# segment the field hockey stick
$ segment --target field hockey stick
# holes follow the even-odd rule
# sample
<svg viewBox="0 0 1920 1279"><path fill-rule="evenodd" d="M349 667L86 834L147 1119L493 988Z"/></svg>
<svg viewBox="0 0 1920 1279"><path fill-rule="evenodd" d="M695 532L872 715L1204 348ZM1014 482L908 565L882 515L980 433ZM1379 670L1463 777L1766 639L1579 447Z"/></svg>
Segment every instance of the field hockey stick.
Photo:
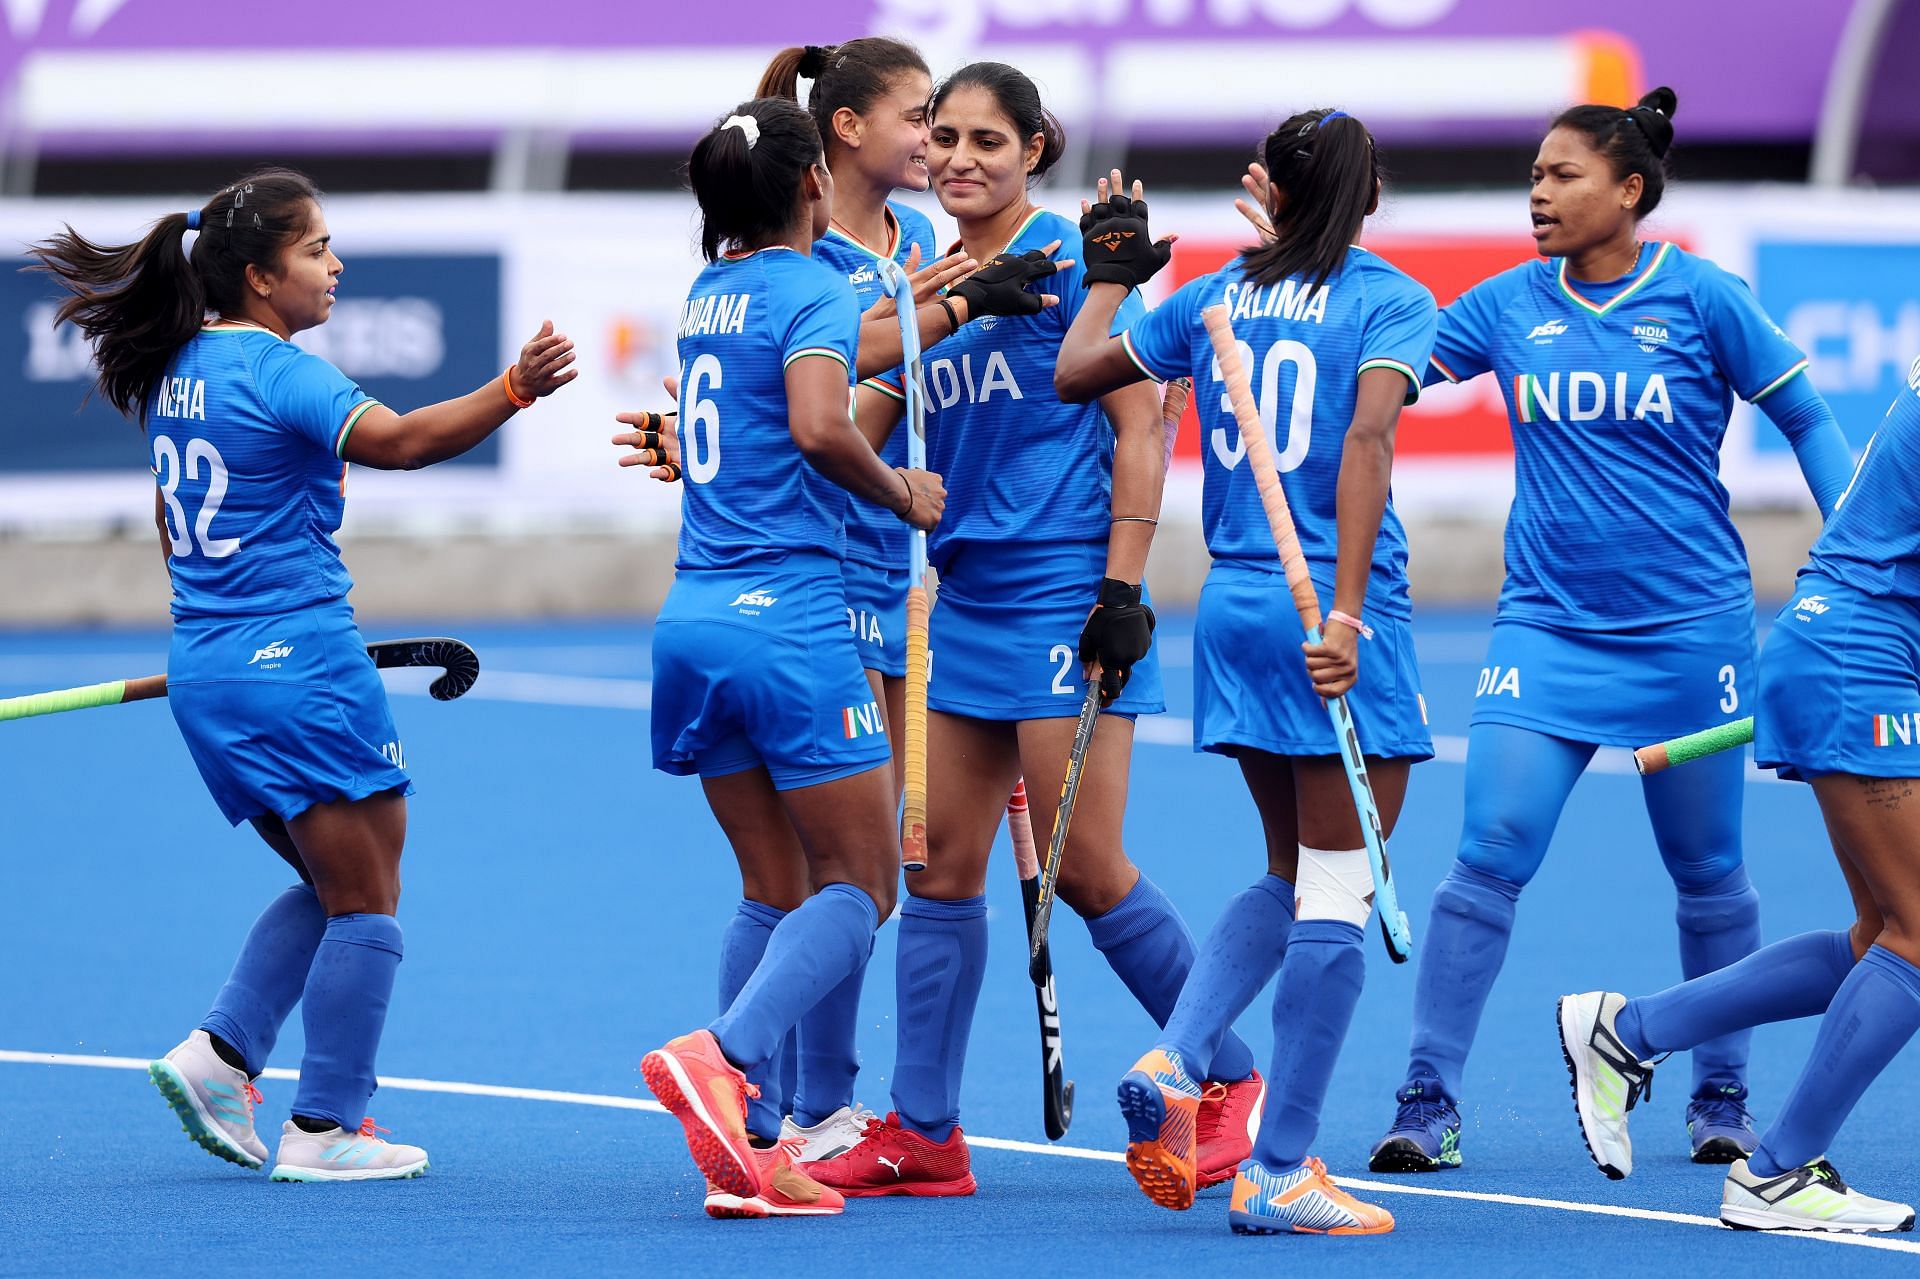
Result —
<svg viewBox="0 0 1920 1279"><path fill-rule="evenodd" d="M1074 1092L1074 1082L1064 1079L1062 1037L1057 991L1048 948L1043 944L1038 955L1045 974L1044 983L1035 987L1043 1067L1043 1104L1045 1131L1051 1141L1065 1137L1071 1123ZM1031 935L1039 890L1039 866L1025 787L1023 781L1017 783L1007 805L1007 821L1021 887L1026 921Z"/></svg>
<svg viewBox="0 0 1920 1279"><path fill-rule="evenodd" d="M1276 467L1240 357L1226 306L1214 305L1202 312L1208 331L1282 564L1287 583L1310 645L1322 642L1322 615ZM1403 964L1411 955L1410 924L1399 906L1387 856L1386 842L1356 729L1344 696L1325 701L1359 818L1375 889L1375 905L1390 960Z"/></svg>
<svg viewBox="0 0 1920 1279"><path fill-rule="evenodd" d="M452 700L464 694L475 683L480 665L472 648L460 640L446 638L423 638L377 642L366 646L377 668L416 667L440 667L443 672L428 688L436 700ZM162 674L0 699L0 721L4 721L166 697L168 676Z"/></svg>
<svg viewBox="0 0 1920 1279"><path fill-rule="evenodd" d="M1039 875L1035 904L1029 916L1029 974L1037 989L1044 989L1049 967L1045 959L1049 922L1063 853L1087 755L1100 711L1099 669L1096 665L1087 675L1087 690L1076 726L1047 853Z"/></svg>
<svg viewBox="0 0 1920 1279"><path fill-rule="evenodd" d="M901 861L905 871L921 871L927 867L927 757L930 600L926 591L927 541L924 530L910 531L910 554L906 617L905 730ZM922 377L917 312L908 275L899 264L890 260L880 263L886 292L895 298L902 341L902 380L909 469L926 468L925 393Z"/></svg>
<svg viewBox="0 0 1920 1279"><path fill-rule="evenodd" d="M1634 753L1634 761L1640 774L1651 775L1672 766L1688 763L1712 754L1745 746L1754 740L1754 718L1749 716L1741 719L1637 749Z"/></svg>
<svg viewBox="0 0 1920 1279"><path fill-rule="evenodd" d="M1177 378L1166 383L1163 392L1163 433L1164 443L1163 470L1169 469L1174 452L1181 421L1189 403L1192 383L1190 378Z"/></svg>

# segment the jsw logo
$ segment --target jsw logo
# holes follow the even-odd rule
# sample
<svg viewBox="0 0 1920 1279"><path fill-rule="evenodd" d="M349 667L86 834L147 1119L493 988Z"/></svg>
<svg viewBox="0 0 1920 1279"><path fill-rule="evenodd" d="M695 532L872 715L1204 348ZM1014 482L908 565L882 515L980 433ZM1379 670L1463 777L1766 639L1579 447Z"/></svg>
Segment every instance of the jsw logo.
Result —
<svg viewBox="0 0 1920 1279"><path fill-rule="evenodd" d="M1564 321L1555 319L1545 322L1533 328L1528 335L1529 340L1562 335L1567 332L1568 326Z"/></svg>
<svg viewBox="0 0 1920 1279"><path fill-rule="evenodd" d="M777 598L767 594L761 588L739 595L728 607L749 606L763 608L769 608L776 604Z"/></svg>
<svg viewBox="0 0 1920 1279"><path fill-rule="evenodd" d="M877 282L878 276L874 269L870 267L864 267L848 275L849 284L856 286Z"/></svg>
<svg viewBox="0 0 1920 1279"><path fill-rule="evenodd" d="M258 650L250 660L248 665L256 664L264 660L277 660L290 656L293 650L292 646L284 641L274 641Z"/></svg>
<svg viewBox="0 0 1920 1279"><path fill-rule="evenodd" d="M1825 602L1825 596L1816 594L1803 597L1794 604L1794 611L1798 613L1823 614L1830 611L1831 606Z"/></svg>

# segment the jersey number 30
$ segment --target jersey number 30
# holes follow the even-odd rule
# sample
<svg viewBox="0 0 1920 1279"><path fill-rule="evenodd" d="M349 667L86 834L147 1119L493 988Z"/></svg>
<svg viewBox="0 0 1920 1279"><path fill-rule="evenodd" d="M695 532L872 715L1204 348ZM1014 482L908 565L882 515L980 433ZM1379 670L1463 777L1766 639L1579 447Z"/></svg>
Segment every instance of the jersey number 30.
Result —
<svg viewBox="0 0 1920 1279"><path fill-rule="evenodd" d="M191 556L197 550L209 560L230 556L240 548L240 538L214 538L210 529L228 489L228 471L220 454L211 443L198 437L188 440L183 461L172 438L156 434L153 442L154 470L167 511L167 529L174 557ZM177 493L182 479L200 481L204 469L208 486L192 531Z"/></svg>
<svg viewBox="0 0 1920 1279"><path fill-rule="evenodd" d="M1317 378L1317 366L1312 348L1293 340L1279 340L1269 347L1260 365L1260 378L1254 394L1260 420L1270 444L1276 439L1277 403L1280 397L1282 365L1290 362L1296 367L1286 442L1274 461L1279 473L1291 472L1305 460L1311 444L1312 415ZM1231 471L1245 455L1245 441L1234 428L1230 444L1228 427L1216 426L1211 433L1210 446L1221 465ZM1243 341L1236 341L1243 367L1251 368L1255 362L1251 346ZM1220 398L1221 411L1229 423L1234 419L1230 400L1223 389ZM1217 382L1224 382L1217 359L1212 362L1212 377Z"/></svg>

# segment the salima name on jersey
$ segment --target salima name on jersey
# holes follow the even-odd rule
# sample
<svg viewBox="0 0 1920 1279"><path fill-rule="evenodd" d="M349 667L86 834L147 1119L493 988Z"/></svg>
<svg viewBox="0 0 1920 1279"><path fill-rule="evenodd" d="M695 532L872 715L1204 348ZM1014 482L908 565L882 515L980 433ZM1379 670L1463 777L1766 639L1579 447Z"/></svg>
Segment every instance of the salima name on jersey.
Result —
<svg viewBox="0 0 1920 1279"><path fill-rule="evenodd" d="M1289 277L1274 285L1259 285L1244 281L1225 284L1222 291L1222 302L1231 308L1231 321L1276 317L1292 321L1323 323L1335 281L1313 288L1301 281Z"/></svg>

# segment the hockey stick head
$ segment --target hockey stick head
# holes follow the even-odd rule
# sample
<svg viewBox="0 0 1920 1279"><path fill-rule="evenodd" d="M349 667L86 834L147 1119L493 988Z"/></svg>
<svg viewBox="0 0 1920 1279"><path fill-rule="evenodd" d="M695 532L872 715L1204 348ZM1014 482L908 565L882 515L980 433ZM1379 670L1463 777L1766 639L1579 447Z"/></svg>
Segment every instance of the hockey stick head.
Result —
<svg viewBox="0 0 1920 1279"><path fill-rule="evenodd" d="M439 667L443 673L430 684L428 692L436 700L449 701L459 698L471 688L477 679L480 667L476 652L461 640L443 637L430 637L377 642L368 645L368 651L378 669L408 667Z"/></svg>

